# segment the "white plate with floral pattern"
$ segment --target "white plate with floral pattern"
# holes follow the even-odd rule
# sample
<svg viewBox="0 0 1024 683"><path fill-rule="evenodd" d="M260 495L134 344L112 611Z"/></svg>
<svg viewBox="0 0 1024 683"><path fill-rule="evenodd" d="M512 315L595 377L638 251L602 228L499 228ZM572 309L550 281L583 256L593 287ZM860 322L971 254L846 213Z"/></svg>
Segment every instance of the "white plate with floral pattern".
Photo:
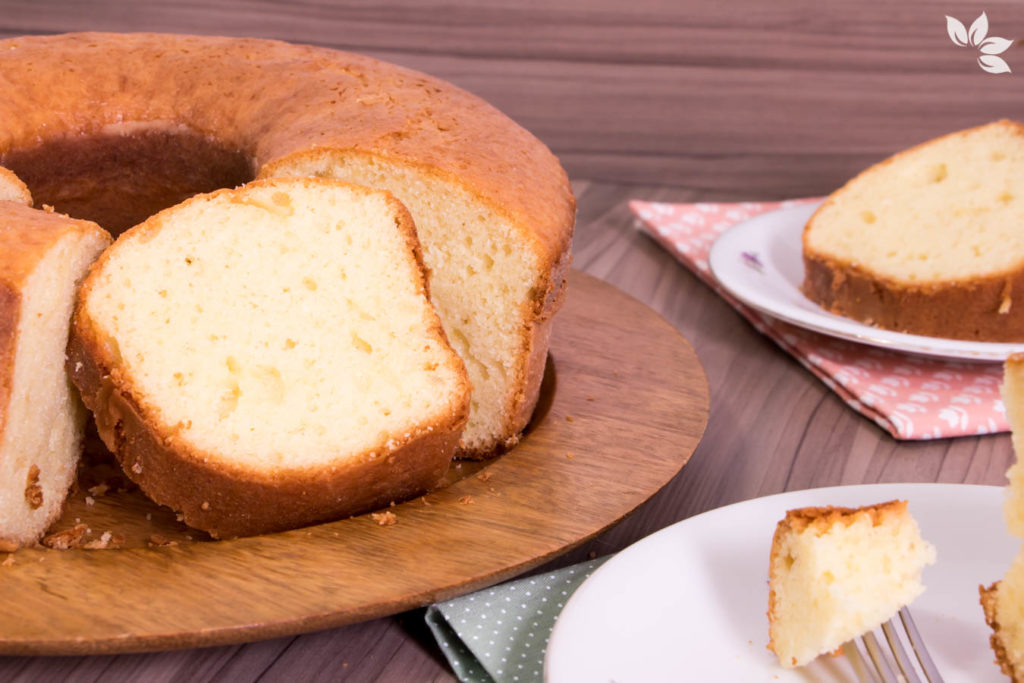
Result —
<svg viewBox="0 0 1024 683"><path fill-rule="evenodd" d="M770 316L798 326L831 336L898 351L947 358L981 361L1002 361L1013 352L1024 351L1024 344L975 342L906 334L873 327L826 311L803 295L800 288L804 277L801 237L804 225L820 202L781 209L752 218L729 229L718 238L710 250L709 266L714 276L726 291L744 303Z"/></svg>
<svg viewBox="0 0 1024 683"><path fill-rule="evenodd" d="M1002 487L919 483L848 486L797 491L750 500L704 513L668 527L632 545L605 563L573 594L555 624L544 663L547 683L697 681L857 681L856 670L846 657L820 657L806 667L785 670L767 648L768 557L775 524L790 509L812 505L858 506L905 498L924 538L937 547L937 562L924 570L925 592L910 606L916 622L945 681L1005 681L995 664L978 592L979 584L987 585L1004 576L1020 543L1006 533L1002 515Z"/></svg>

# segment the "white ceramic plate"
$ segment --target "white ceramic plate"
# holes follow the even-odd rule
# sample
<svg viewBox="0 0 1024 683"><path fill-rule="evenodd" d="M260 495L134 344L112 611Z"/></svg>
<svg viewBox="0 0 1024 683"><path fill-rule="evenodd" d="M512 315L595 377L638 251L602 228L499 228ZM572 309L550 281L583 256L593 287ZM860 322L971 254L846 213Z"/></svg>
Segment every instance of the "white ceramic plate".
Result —
<svg viewBox="0 0 1024 683"><path fill-rule="evenodd" d="M712 273L727 291L748 305L778 319L828 335L893 350L933 356L980 361L1003 361L1011 352L1024 350L1024 344L973 342L907 334L879 329L826 311L803 296L800 290L804 275L801 235L805 223L820 204L815 203L782 209L762 215L736 225L718 238L710 251L709 264Z"/></svg>
<svg viewBox="0 0 1024 683"><path fill-rule="evenodd" d="M824 657L801 669L783 669L767 648L767 570L771 540L777 522L789 509L811 505L857 506L905 498L925 537L937 547L937 563L924 570L925 593L912 604L913 617L946 681L1003 681L988 645L989 631L979 604L978 587L1003 577L1019 545L1006 532L1001 512L1003 493L1000 487L942 484L886 484L813 489L760 498L713 510L676 524L639 541L608 561L575 592L555 624L544 667L548 683L596 682L723 681L856 681L855 670L845 657Z"/></svg>

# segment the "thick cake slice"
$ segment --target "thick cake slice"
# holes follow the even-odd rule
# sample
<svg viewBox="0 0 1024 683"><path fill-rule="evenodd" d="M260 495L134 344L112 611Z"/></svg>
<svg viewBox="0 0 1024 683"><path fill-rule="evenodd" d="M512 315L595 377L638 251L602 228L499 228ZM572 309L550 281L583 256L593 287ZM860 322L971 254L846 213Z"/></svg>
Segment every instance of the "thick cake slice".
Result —
<svg viewBox="0 0 1024 683"><path fill-rule="evenodd" d="M1001 670L1015 682L1024 681L1024 552L1019 552L1004 578L994 583L987 588L980 586L981 603L984 610L986 620L993 632L990 638L991 645Z"/></svg>
<svg viewBox="0 0 1024 683"><path fill-rule="evenodd" d="M905 501L890 502L858 508L816 507L791 510L777 526L771 550L769 576L769 603L770 649L775 652L784 667L805 665L821 654L835 651L845 642L879 626L922 593L921 573L924 567L935 560L935 548L922 539Z"/></svg>
<svg viewBox="0 0 1024 683"><path fill-rule="evenodd" d="M161 213L123 234L98 263L83 286L69 350L69 366L107 446L116 453L125 471L153 500L183 512L185 523L223 537L269 532L355 514L418 494L437 484L446 471L467 417L470 389L463 363L449 346L428 296L413 225L406 209L389 194L327 179L272 179L196 197Z"/></svg>
<svg viewBox="0 0 1024 683"><path fill-rule="evenodd" d="M1024 209L1024 125L1005 120L944 136L900 153L864 171L833 194L811 218L802 234L805 271L803 290L807 297L830 311L888 329L932 336L990 341L1024 341Z"/></svg>
<svg viewBox="0 0 1024 683"><path fill-rule="evenodd" d="M5 549L36 542L52 522L56 520L76 471L85 412L64 371L65 350L76 291L89 265L110 242L109 235L93 223L32 209L12 201L0 201L0 328L0 545Z"/></svg>

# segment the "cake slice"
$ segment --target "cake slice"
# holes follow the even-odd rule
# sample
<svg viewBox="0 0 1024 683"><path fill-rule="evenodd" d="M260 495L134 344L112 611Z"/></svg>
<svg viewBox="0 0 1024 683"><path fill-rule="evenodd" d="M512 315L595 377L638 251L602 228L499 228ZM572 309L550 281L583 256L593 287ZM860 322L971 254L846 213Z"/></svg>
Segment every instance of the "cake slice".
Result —
<svg viewBox="0 0 1024 683"><path fill-rule="evenodd" d="M0 547L6 550L36 542L58 516L75 474L80 451L85 412L64 371L65 352L76 291L89 265L110 242L110 236L95 224L33 209L13 201L0 201L0 318Z"/></svg>
<svg viewBox="0 0 1024 683"><path fill-rule="evenodd" d="M449 345L428 297L415 231L407 209L389 194L328 179L270 179L194 198L162 212L123 234L99 261L82 288L69 349L69 367L106 445L115 453L125 471L152 500L180 511L186 523L219 538L276 531L356 514L416 495L436 485L444 476L468 415L470 388L463 363Z"/></svg>
<svg viewBox="0 0 1024 683"><path fill-rule="evenodd" d="M1001 670L1015 682L1024 681L1024 550L1016 556L1004 578L987 587L979 586L981 604L984 610L986 621L993 631L990 642Z"/></svg>
<svg viewBox="0 0 1024 683"><path fill-rule="evenodd" d="M32 197L26 185L12 172L6 168L0 167L0 201L11 201L28 206L32 206Z"/></svg>
<svg viewBox="0 0 1024 683"><path fill-rule="evenodd" d="M1008 483L1004 505L1004 516L1009 532L1016 537L1024 538L1024 469L1018 455L1024 451L1024 354L1016 353L1008 357L1004 365L1004 377L1001 391L1006 415L1011 427L1013 450L1018 456L1007 472Z"/></svg>
<svg viewBox="0 0 1024 683"><path fill-rule="evenodd" d="M1013 561L1005 577L987 587L979 586L981 604L984 610L986 621L993 631L990 642L1000 668L1015 681L1024 681L1024 549ZM1024 354L1017 353L1010 356L1005 362L1002 392L1006 415L1011 426L1013 449L1018 457L1007 472L1008 483L1004 505L1004 516L1009 532L1018 537L1024 537L1024 470L1018 456L1024 447Z"/></svg>
<svg viewBox="0 0 1024 683"><path fill-rule="evenodd" d="M835 651L845 642L879 626L922 593L921 573L924 567L935 560L935 548L921 538L917 524L908 511L906 501L892 501L862 508L812 507L792 510L778 523L772 544L769 573L769 646L784 667L802 666L822 654Z"/></svg>
<svg viewBox="0 0 1024 683"><path fill-rule="evenodd" d="M1024 125L1004 120L941 137L900 153L864 171L830 196L808 222L803 233L804 293L810 299L832 312L888 329L931 336L988 341L1024 341L1024 234L1019 227L1024 223Z"/></svg>

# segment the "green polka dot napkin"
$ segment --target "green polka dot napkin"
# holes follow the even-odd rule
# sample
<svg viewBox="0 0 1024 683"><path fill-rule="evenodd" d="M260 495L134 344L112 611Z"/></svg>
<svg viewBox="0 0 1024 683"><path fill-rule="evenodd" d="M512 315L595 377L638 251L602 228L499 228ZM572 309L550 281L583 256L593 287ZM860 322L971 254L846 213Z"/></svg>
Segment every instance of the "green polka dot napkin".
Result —
<svg viewBox="0 0 1024 683"><path fill-rule="evenodd" d="M497 586L428 607L425 620L459 680L465 683L517 683L531 681L542 681L544 656L554 623L571 595L608 557L595 560Z"/></svg>

